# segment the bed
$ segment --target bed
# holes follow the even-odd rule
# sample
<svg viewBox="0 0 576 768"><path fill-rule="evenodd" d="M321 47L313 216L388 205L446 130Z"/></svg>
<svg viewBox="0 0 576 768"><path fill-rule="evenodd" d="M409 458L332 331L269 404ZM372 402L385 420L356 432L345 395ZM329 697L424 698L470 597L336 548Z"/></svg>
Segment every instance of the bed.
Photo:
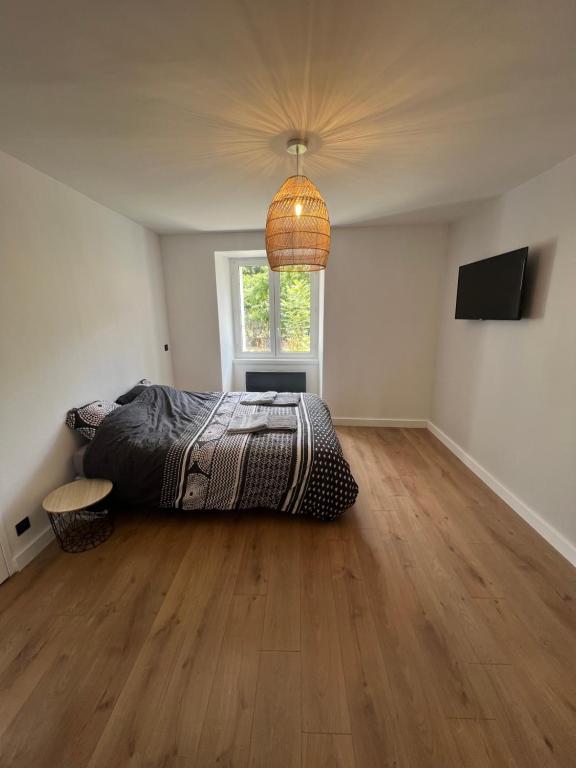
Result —
<svg viewBox="0 0 576 768"><path fill-rule="evenodd" d="M106 478L114 482L116 499L125 503L185 510L242 510L263 508L328 520L336 519L355 502L358 488L343 454L326 405L317 395L302 393L297 407L273 409L279 413L296 412L298 429L294 432L266 432L255 434L231 434L226 430L233 415L257 412L270 406L242 405L246 393L187 392L166 386L148 386L129 404L118 407L106 416L85 451L83 465L85 476Z"/></svg>

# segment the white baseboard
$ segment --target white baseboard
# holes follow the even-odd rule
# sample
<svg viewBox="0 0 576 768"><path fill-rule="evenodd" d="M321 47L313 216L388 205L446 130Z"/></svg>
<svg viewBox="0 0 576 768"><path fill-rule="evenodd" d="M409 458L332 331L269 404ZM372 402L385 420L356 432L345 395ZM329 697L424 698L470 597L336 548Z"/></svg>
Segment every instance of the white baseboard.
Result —
<svg viewBox="0 0 576 768"><path fill-rule="evenodd" d="M398 419L376 418L335 417L333 416L332 421L335 426L379 427L426 428L428 422L424 419Z"/></svg>
<svg viewBox="0 0 576 768"><path fill-rule="evenodd" d="M13 557L13 572L20 571L54 539L54 534L51 526L49 525L41 532L18 554Z"/></svg>
<svg viewBox="0 0 576 768"><path fill-rule="evenodd" d="M524 502L480 464L457 443L434 424L428 420L427 426L430 432L436 437L507 504L541 535L546 541L568 560L571 564L576 566L576 546L533 509Z"/></svg>

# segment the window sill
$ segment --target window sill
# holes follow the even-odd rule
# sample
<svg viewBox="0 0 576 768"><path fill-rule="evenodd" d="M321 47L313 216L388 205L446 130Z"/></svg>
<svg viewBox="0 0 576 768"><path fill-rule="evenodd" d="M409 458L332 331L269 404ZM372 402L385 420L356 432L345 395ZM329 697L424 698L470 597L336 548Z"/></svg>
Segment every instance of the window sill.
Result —
<svg viewBox="0 0 576 768"><path fill-rule="evenodd" d="M316 358L274 358L252 357L241 357L239 358L234 358L232 362L236 365L256 364L261 365L297 366L305 365L318 366L320 361Z"/></svg>

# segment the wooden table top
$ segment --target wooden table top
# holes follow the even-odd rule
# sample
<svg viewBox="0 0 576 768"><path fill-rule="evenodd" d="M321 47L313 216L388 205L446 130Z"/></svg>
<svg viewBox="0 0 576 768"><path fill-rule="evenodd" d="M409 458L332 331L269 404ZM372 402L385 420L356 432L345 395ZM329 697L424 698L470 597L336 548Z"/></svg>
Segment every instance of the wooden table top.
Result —
<svg viewBox="0 0 576 768"><path fill-rule="evenodd" d="M59 514L79 511L100 501L108 495L113 487L113 483L105 479L80 479L61 486L47 495L43 502L44 511L54 514Z"/></svg>

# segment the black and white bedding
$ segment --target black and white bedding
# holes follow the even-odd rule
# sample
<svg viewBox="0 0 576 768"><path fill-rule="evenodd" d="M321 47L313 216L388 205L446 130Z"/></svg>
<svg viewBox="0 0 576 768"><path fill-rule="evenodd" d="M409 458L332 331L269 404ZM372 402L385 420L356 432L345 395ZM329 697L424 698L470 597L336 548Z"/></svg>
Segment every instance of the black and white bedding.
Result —
<svg viewBox="0 0 576 768"><path fill-rule="evenodd" d="M276 407L241 404L246 392L191 393L164 386L150 386L129 403L112 411L100 425L84 456L84 471L87 477L103 477L113 481L117 497L129 503L187 510L235 510L265 508L333 520L355 502L358 487L344 458L326 404L316 395L303 393L298 407ZM233 434L226 431L232 416L259 412L264 409L279 413L296 413L297 431Z"/></svg>

